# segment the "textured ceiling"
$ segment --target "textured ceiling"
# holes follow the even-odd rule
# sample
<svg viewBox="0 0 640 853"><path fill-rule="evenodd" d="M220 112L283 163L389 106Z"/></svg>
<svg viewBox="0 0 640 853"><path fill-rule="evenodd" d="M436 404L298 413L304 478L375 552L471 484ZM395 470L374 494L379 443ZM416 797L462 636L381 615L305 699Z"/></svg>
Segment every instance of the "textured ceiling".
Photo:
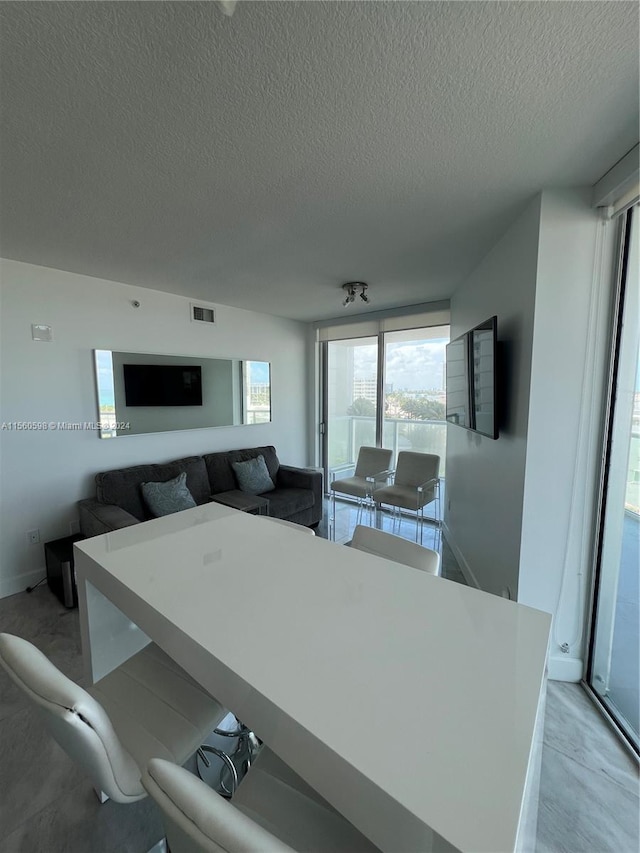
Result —
<svg viewBox="0 0 640 853"><path fill-rule="evenodd" d="M303 320L342 315L340 283L353 278L369 282L372 310L448 297L529 197L544 187L592 184L638 140L638 5L634 2L400 2L239 2L232 18L225 17L213 2L0 2L0 92L2 115L0 146L0 253L6 257Z"/></svg>

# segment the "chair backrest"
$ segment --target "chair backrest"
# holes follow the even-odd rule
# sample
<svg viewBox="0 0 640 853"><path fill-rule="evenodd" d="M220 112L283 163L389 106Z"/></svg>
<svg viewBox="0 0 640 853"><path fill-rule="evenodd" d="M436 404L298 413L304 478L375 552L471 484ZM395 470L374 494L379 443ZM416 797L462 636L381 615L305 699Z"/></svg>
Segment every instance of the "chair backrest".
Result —
<svg viewBox="0 0 640 853"><path fill-rule="evenodd" d="M394 483L403 486L416 487L433 479L437 479L439 475L440 459L439 455L410 451L400 451L398 455Z"/></svg>
<svg viewBox="0 0 640 853"><path fill-rule="evenodd" d="M89 775L94 786L118 802L131 802L147 796L140 782L140 770L130 754L123 747L104 709L91 695L60 672L41 651L25 640L3 632L0 636L0 663L17 686L21 688L35 706L54 739Z"/></svg>
<svg viewBox="0 0 640 853"><path fill-rule="evenodd" d="M360 477L364 477L371 476L382 471L389 469L392 455L392 450L374 447L361 446L359 452L355 470L355 476Z"/></svg>
<svg viewBox="0 0 640 853"><path fill-rule="evenodd" d="M211 789L206 784L183 768L162 759L151 759L142 780L145 788L161 809L168 843L172 853L238 853L242 851L254 850L263 853L293 853L292 849Z"/></svg>
<svg viewBox="0 0 640 853"><path fill-rule="evenodd" d="M356 525L351 544L353 548L398 562L434 575L440 575L440 556L437 551L425 547L396 535L384 532L378 529L360 525Z"/></svg>

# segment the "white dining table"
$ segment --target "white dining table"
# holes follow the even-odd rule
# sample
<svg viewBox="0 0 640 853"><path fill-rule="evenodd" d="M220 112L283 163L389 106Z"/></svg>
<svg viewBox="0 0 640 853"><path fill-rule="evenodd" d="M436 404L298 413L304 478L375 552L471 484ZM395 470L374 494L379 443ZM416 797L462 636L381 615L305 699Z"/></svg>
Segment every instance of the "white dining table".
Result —
<svg viewBox="0 0 640 853"><path fill-rule="evenodd" d="M75 543L75 556L86 678L93 683L152 640L247 726L380 849L394 853L438 850L495 853L533 849L550 615L299 531L213 503Z"/></svg>

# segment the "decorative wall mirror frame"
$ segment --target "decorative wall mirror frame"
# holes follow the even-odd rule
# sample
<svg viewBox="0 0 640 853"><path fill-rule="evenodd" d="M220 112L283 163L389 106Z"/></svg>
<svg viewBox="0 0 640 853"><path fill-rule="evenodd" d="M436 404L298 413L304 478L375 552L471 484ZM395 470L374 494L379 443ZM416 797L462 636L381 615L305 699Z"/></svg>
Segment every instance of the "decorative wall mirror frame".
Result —
<svg viewBox="0 0 640 853"><path fill-rule="evenodd" d="M96 349L94 353L98 402L99 437L108 438L190 429L199 429L271 422L271 402L270 363L247 360L100 350Z"/></svg>

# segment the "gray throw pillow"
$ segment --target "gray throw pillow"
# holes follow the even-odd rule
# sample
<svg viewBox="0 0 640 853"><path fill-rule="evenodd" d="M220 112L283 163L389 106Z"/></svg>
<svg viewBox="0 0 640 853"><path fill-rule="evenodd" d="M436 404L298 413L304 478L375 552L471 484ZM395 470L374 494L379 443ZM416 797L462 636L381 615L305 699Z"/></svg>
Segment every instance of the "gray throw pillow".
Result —
<svg viewBox="0 0 640 853"><path fill-rule="evenodd" d="M238 481L240 489L244 492L251 494L260 494L274 489L275 485L271 478L265 461L264 456L260 455L244 462L231 462Z"/></svg>
<svg viewBox="0 0 640 853"><path fill-rule="evenodd" d="M183 510L195 507L196 503L186 484L186 472L182 472L176 478L163 482L147 482L141 484L142 494L149 510L154 517L162 517Z"/></svg>

